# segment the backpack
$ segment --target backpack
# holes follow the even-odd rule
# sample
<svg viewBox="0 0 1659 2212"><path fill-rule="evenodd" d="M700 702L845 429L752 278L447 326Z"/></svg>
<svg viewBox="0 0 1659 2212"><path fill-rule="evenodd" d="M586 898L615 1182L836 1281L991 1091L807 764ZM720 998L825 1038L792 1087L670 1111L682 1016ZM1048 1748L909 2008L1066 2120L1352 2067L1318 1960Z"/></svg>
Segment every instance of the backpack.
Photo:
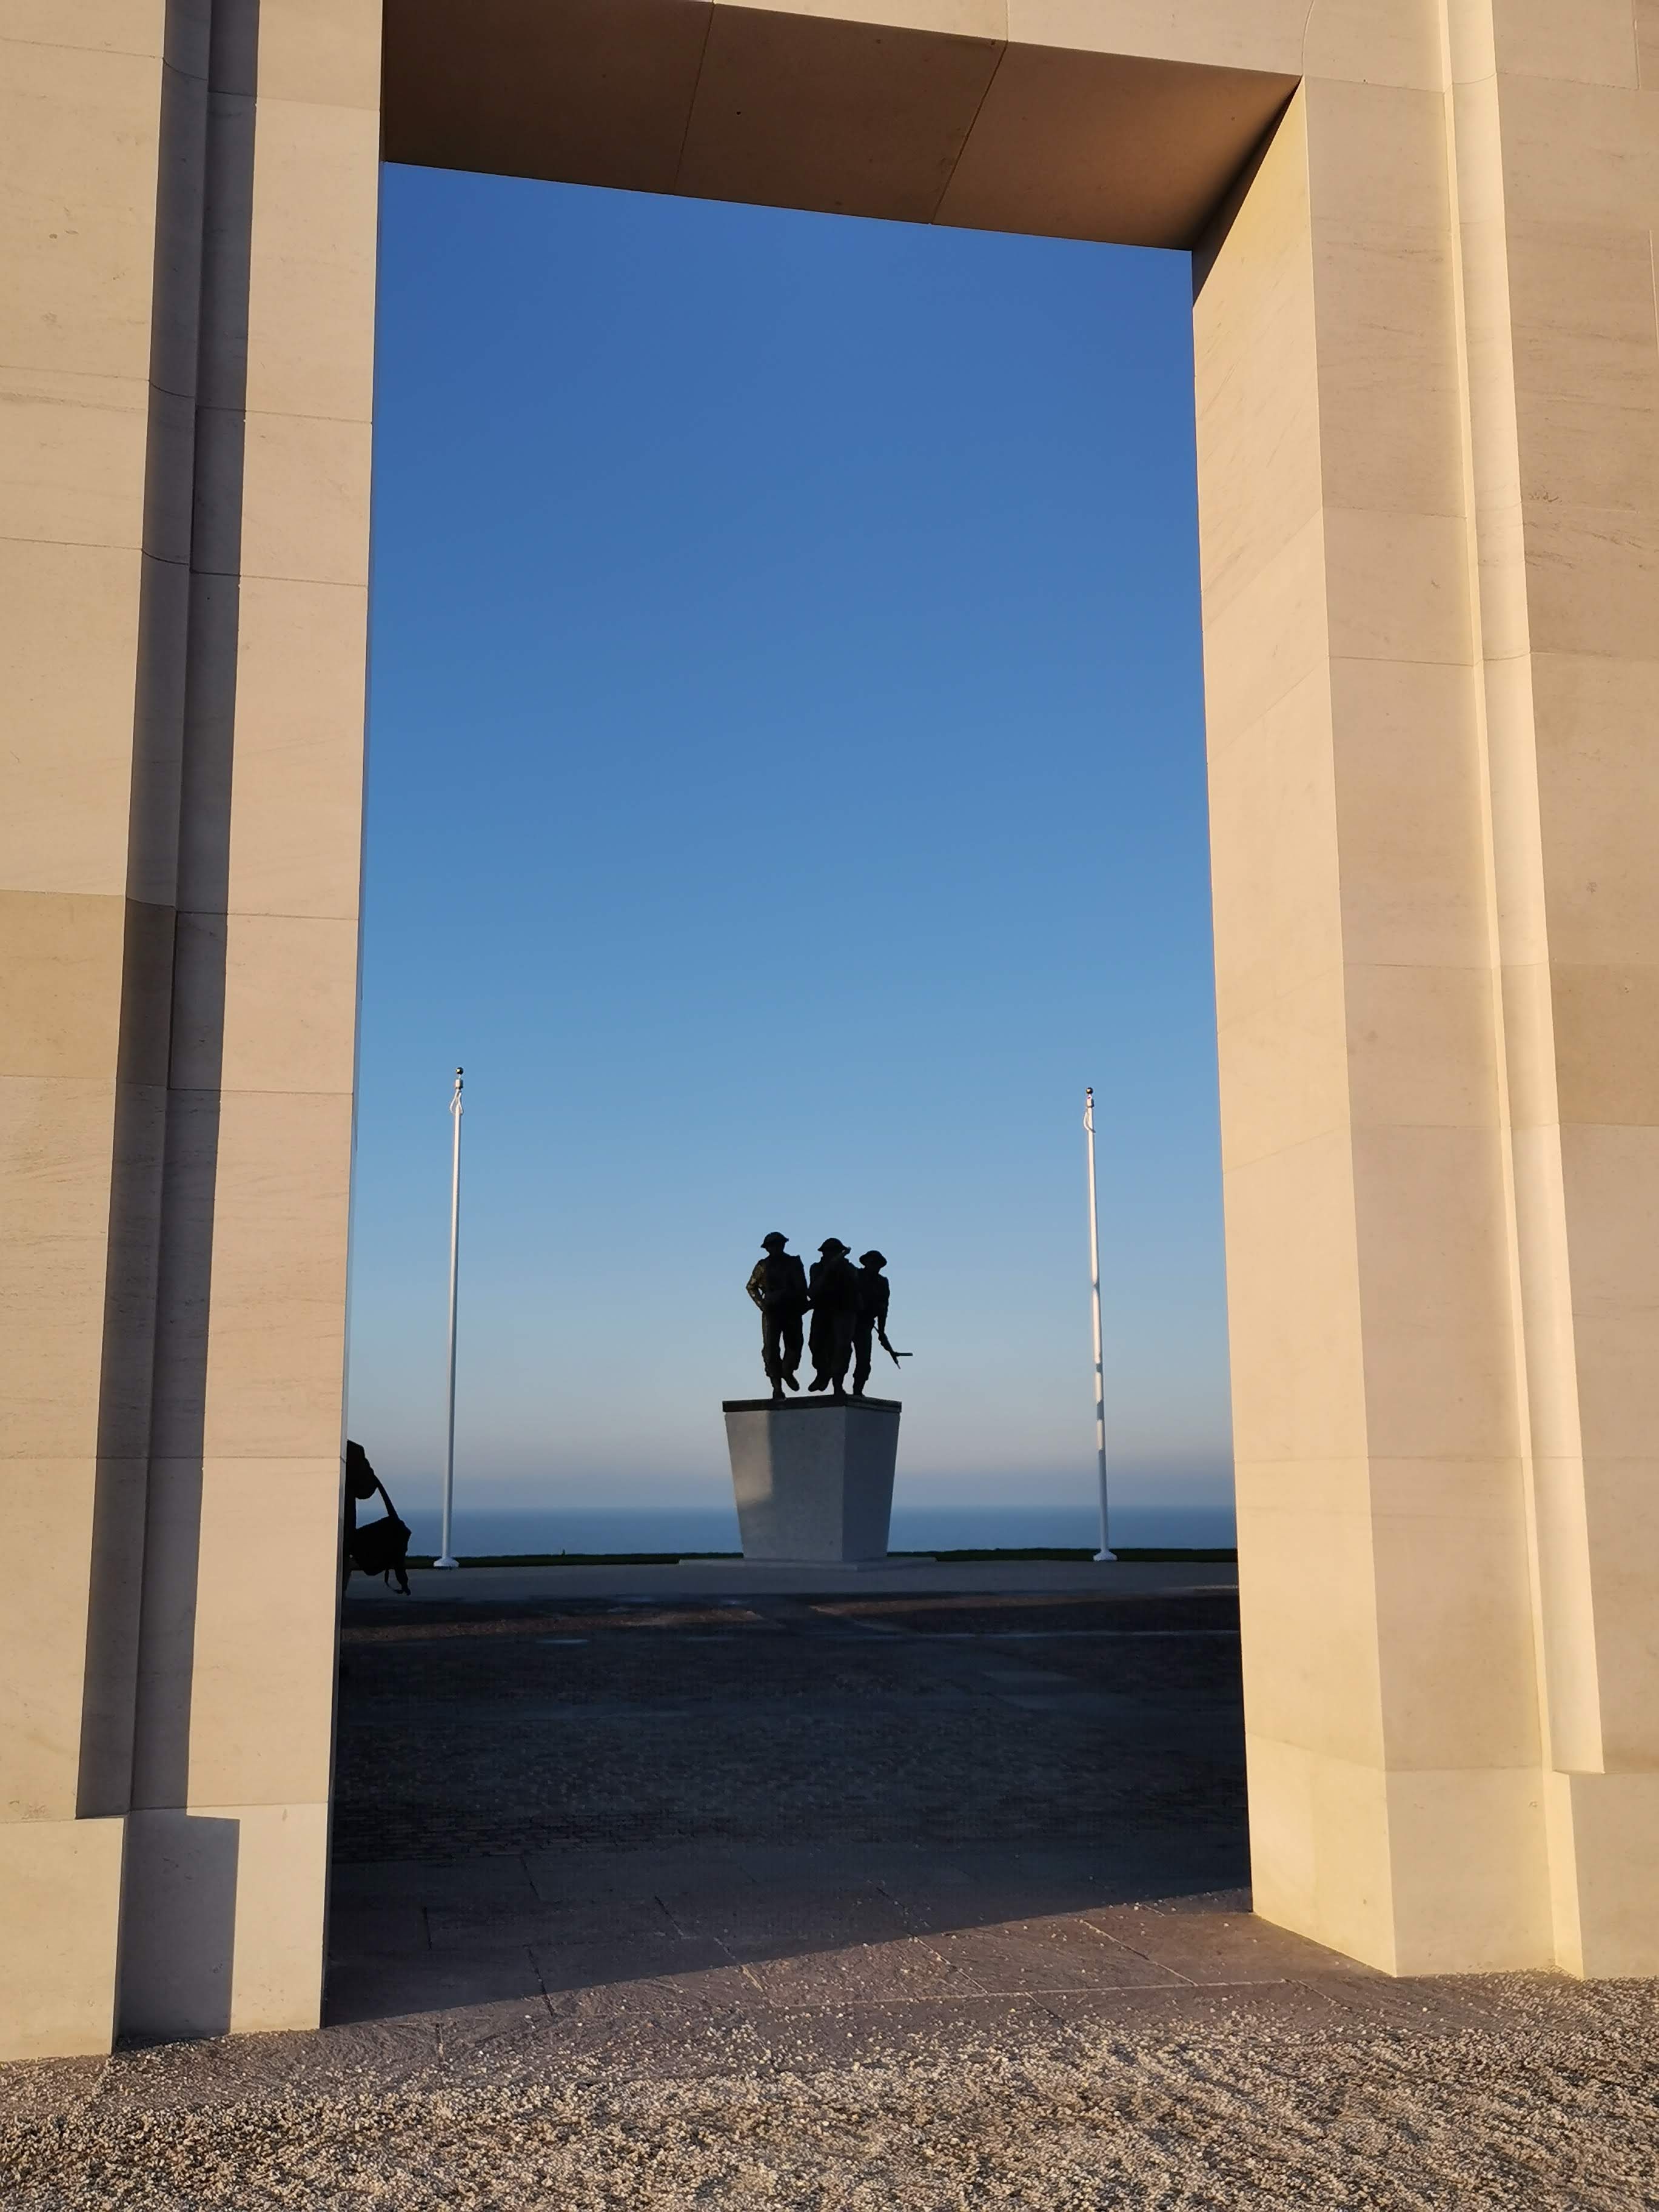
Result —
<svg viewBox="0 0 1659 2212"><path fill-rule="evenodd" d="M352 1565L367 1575L379 1574L387 1582L395 1575L398 1589L404 1595L410 1594L405 1564L411 1532L396 1514L387 1496L388 1515L353 1530L349 1551Z"/></svg>
<svg viewBox="0 0 1659 2212"><path fill-rule="evenodd" d="M361 1445L348 1440L346 1453L346 1480L350 1506L346 1551L346 1577L354 1567L366 1574L377 1574L388 1582L394 1574L401 1594L410 1594L405 1565L411 1531L399 1518L384 1484L379 1479ZM355 1501L369 1498L378 1491L386 1504L386 1516L361 1527L355 1525Z"/></svg>

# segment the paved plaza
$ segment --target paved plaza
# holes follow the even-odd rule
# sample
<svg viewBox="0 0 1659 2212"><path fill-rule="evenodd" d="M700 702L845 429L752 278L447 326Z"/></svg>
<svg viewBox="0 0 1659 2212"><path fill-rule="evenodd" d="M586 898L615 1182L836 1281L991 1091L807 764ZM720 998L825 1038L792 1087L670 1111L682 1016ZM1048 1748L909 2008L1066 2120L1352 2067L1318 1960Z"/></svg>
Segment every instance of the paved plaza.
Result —
<svg viewBox="0 0 1659 2212"><path fill-rule="evenodd" d="M1114 1586L1054 1570L1012 1590L861 1586L721 1596L628 1593L617 1570L569 1594L494 1596L468 1573L393 1606L379 1592L353 1598L345 1625L328 2021L322 2032L125 2049L108 2059L32 2063L0 2072L0 2155L8 2212L88 2206L193 2207L788 2208L1469 2206L1637 2208L1659 2202L1652 2064L1659 2011L1650 1984L1580 1984L1546 1975L1397 1983L1252 1918L1248 1906L1236 1604L1230 1589Z"/></svg>

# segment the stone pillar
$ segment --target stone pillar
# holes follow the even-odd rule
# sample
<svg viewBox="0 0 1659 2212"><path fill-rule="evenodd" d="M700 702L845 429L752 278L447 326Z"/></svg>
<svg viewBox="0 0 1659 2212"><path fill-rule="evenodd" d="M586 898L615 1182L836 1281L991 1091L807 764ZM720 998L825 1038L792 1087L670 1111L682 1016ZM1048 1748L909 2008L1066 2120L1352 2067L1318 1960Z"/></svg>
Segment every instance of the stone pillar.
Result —
<svg viewBox="0 0 1659 2212"><path fill-rule="evenodd" d="M1501 1050L1509 1122L1519 1401L1528 1504L1554 1956L1573 1972L1659 1972L1659 1654L1653 1625L1659 1565L1659 360L1651 238L1659 211L1659 26L1619 0L1584 0L1565 15L1533 0L1450 0L1449 36L1478 574L1475 650L1490 787Z"/></svg>
<svg viewBox="0 0 1659 2212"><path fill-rule="evenodd" d="M216 0L212 13L174 962L153 1415L121 1998L124 2027L168 2033L311 2026L319 2018L334 1689L346 1249L355 1043L379 113L379 0L331 0L326 19L280 0Z"/></svg>
<svg viewBox="0 0 1659 2212"><path fill-rule="evenodd" d="M378 107L379 0L331 0L329 26L278 0L136 0L119 11L23 5L8 12L3 78L10 310L0 334L6 539L0 541L0 691L10 703L0 877L7 952L0 1036L0 1170L7 1229L0 1286L9 1370L0 1468L11 1595L0 1614L9 1695L0 1746L0 2051L106 2049L117 2026L167 2033L308 2025L318 2019L331 1725L346 1208L354 1037Z"/></svg>
<svg viewBox="0 0 1659 2212"><path fill-rule="evenodd" d="M170 37L164 0L133 0L116 32L70 9L9 9L0 51L0 143L9 217L0 338L0 698L5 699L7 799L0 807L0 1323L7 1376L0 1431L0 1515L6 1585L0 1632L0 2056L106 2050L116 2021L118 1930L130 1785L167 1038L189 502L149 494L156 479L188 471L204 87L189 40Z"/></svg>
<svg viewBox="0 0 1659 2212"><path fill-rule="evenodd" d="M1647 1079L1659 913L1649 888L1659 789L1646 758L1659 481L1644 460L1658 416L1651 282L1635 182L1659 163L1627 10L1452 3L1406 11L1355 57L1315 7L1304 85L1256 170L1199 256L1195 335L1224 1155L1256 1909L1359 1957L1401 1972L1559 1964L1592 1972L1659 1970L1650 1904L1659 1843L1652 1660L1640 1613L1659 1564L1647 1493L1659 1436L1647 1327L1659 1285L1647 1197L1656 1089Z"/></svg>

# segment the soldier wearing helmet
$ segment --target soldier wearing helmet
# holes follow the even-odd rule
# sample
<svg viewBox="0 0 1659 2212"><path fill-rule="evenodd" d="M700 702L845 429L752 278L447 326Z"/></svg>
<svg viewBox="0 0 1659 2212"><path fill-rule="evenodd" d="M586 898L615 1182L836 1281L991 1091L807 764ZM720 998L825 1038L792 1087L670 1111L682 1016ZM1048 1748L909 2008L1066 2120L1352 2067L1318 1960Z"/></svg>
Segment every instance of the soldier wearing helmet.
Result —
<svg viewBox="0 0 1659 2212"><path fill-rule="evenodd" d="M798 1370L803 1350L803 1318L809 1302L807 1280L801 1259L787 1252L787 1238L780 1232L771 1232L762 1240L766 1256L756 1263L745 1288L761 1313L763 1326L763 1358L774 1399L782 1400L786 1382L791 1389L799 1389Z"/></svg>

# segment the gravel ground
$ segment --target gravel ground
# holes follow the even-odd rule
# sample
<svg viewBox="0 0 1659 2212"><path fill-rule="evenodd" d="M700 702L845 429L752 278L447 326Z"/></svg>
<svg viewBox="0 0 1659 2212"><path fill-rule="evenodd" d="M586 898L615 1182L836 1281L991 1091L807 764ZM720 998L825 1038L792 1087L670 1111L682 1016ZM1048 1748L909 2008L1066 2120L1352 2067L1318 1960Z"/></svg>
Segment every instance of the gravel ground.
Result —
<svg viewBox="0 0 1659 2212"><path fill-rule="evenodd" d="M906 1601L756 1599L752 1604L348 1607L327 2027L0 2069L0 2212L479 2209L483 2212L951 2212L981 2207L1609 2208L1659 2207L1655 2133L1659 1987L1530 1976L1395 1982L1253 1917L1248 1910L1237 1638L1231 1601L979 1598Z"/></svg>
<svg viewBox="0 0 1659 2212"><path fill-rule="evenodd" d="M830 2066L744 2065L728 2036L708 2046L726 2063L702 2072L695 2041L681 2051L679 2072L626 2076L583 2063L532 2014L441 2029L407 2022L381 2028L125 2053L110 2061L14 2068L0 2079L0 2160L9 2212L66 2212L68 2208L458 2208L521 2212L764 2206L835 2212L955 2212L960 2207L1413 2207L1638 2208L1659 2203L1655 2147L1655 1991L1650 1984L1575 1985L1541 1977L1457 1984L1472 2016L1432 2027L1376 2016L1277 2018L1225 2008L1200 2028L1102 2021L1012 2039L1006 2033Z"/></svg>

